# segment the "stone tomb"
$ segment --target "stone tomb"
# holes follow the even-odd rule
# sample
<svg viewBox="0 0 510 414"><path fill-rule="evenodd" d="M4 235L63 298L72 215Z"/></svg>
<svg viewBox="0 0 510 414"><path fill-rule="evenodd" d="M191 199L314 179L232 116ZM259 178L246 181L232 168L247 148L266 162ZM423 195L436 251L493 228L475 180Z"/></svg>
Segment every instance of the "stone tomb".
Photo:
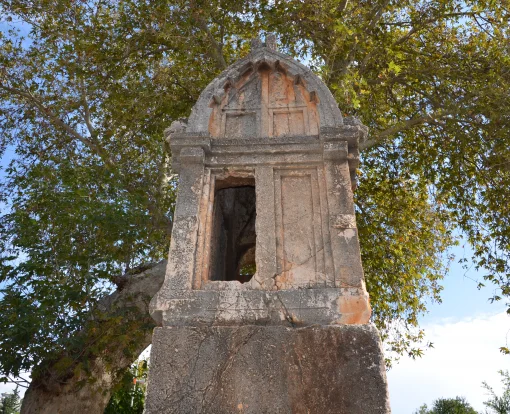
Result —
<svg viewBox="0 0 510 414"><path fill-rule="evenodd" d="M369 322L371 312L363 276L353 202L354 176L359 160L358 143L366 138L367 129L355 119L343 118L328 88L309 69L276 50L274 38L268 36L267 44L253 41L251 53L227 69L202 92L187 121L175 121L167 132L172 151L172 165L180 177L169 258L164 285L151 302L151 314L161 326L154 333L146 408L146 413L228 413L317 413L368 414L390 413L383 356L377 331Z"/></svg>

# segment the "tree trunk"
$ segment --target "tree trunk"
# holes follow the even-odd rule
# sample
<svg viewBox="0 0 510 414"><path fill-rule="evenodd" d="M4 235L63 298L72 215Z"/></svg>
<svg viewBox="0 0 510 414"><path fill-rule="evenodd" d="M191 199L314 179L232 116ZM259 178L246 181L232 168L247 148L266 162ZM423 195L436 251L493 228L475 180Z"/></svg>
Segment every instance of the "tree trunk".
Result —
<svg viewBox="0 0 510 414"><path fill-rule="evenodd" d="M153 329L156 325L149 314L149 301L159 290L164 280L166 260L158 263L145 266L144 270L134 274L128 274L116 279L118 289L113 293L100 300L87 325L78 335L84 344L84 350L77 355L63 355L51 363L45 364L46 368L33 375L33 379L23 399L21 414L102 414L109 401L114 386L140 353L151 343ZM65 363L65 370L61 369Z"/></svg>

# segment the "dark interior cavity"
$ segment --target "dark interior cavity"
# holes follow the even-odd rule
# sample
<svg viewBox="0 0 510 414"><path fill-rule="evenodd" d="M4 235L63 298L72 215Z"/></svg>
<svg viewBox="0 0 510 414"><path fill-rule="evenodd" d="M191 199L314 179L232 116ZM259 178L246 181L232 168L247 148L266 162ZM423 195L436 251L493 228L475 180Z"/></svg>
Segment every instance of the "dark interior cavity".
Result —
<svg viewBox="0 0 510 414"><path fill-rule="evenodd" d="M255 272L255 257L256 235L255 230L256 208L256 198L254 185L244 185L236 187L221 188L221 184L215 194L213 213L211 249L211 280L220 281L231 281L236 280L242 283L248 282Z"/></svg>

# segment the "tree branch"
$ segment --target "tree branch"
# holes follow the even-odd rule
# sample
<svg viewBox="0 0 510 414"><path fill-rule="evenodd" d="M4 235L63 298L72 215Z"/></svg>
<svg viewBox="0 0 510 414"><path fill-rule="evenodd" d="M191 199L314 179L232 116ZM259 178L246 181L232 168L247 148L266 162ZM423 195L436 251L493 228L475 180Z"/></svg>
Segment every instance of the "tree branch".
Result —
<svg viewBox="0 0 510 414"><path fill-rule="evenodd" d="M22 380L20 381L16 380L8 376L8 382L16 384L16 385L24 388L28 388L30 383L31 382L21 377L18 377Z"/></svg>
<svg viewBox="0 0 510 414"><path fill-rule="evenodd" d="M226 69L227 65L223 55L223 48L216 40L209 29L207 23L202 16L201 17L197 11L193 12L193 17L197 23L199 28L204 32L211 45L207 52L211 58L215 61L218 68L222 70Z"/></svg>
<svg viewBox="0 0 510 414"><path fill-rule="evenodd" d="M399 46L404 43L408 40L416 33L425 28L430 24L438 21L444 19L451 17L456 17L471 16L476 18L476 13L472 12L461 12L457 13L447 13L440 16L434 18L428 19L418 22L408 21L410 22L402 22L388 23L384 22L380 23L381 25L402 26L411 26L411 28L391 45L391 47ZM364 58L360 65L360 73L363 73L369 61L374 55L376 50L372 49Z"/></svg>
<svg viewBox="0 0 510 414"><path fill-rule="evenodd" d="M370 139L360 144L360 150L364 150L370 148L379 144L386 138L393 135L403 131L411 128L417 125L433 122L437 120L441 119L453 114L458 113L458 111L451 110L449 111L439 111L435 113L429 114L423 114L417 115L407 120L397 124L375 135Z"/></svg>
<svg viewBox="0 0 510 414"><path fill-rule="evenodd" d="M421 24L416 24L413 22L409 22L412 26L410 30L399 39L393 43L393 46L402 44L406 41L415 33L419 30L424 28L430 24L445 19L452 17L462 17L467 16L476 17L477 13L473 12L459 12L457 13L446 13L434 18L428 19L423 20L425 21L418 22ZM389 24L387 23L381 23L384 24Z"/></svg>
<svg viewBox="0 0 510 414"><path fill-rule="evenodd" d="M115 175L119 175L119 168L110 157L105 149L98 144L95 139L90 139L79 133L48 108L36 97L32 93L16 88L10 87L0 84L0 89L10 93L14 94L23 98L36 107L43 116L56 126L61 128L88 148L102 159L108 171ZM146 203L146 207L151 215L155 218L157 223L162 225L167 235L170 236L172 231L173 223L166 215L162 213L154 202L153 203L148 196ZM123 182L129 193L137 195L139 193L138 189L125 179L120 174Z"/></svg>
<svg viewBox="0 0 510 414"><path fill-rule="evenodd" d="M368 27L369 29L373 29L375 27L382 17L384 10L388 5L390 2L390 0L385 0L379 7L375 8L374 9L371 14L370 21Z"/></svg>
<svg viewBox="0 0 510 414"><path fill-rule="evenodd" d="M384 10L390 2L390 0L385 0L382 4L377 7L373 9L369 15L367 28L362 36L356 38L353 45L349 51L346 59L342 61L340 65L333 70L332 73L338 72L340 76L345 75L350 65L354 62L357 50L359 44L366 40L371 30L375 27L382 17Z"/></svg>
<svg viewBox="0 0 510 414"><path fill-rule="evenodd" d="M87 94L87 93L83 80L81 80L80 83L81 92L82 98L82 102L84 109L84 115L83 113L85 123L89 132L90 136L95 139L97 138L97 131L93 128L91 120L90 108L88 103Z"/></svg>
<svg viewBox="0 0 510 414"><path fill-rule="evenodd" d="M350 0L342 0L337 9L338 14L341 15L346 9L348 5L349 1Z"/></svg>
<svg viewBox="0 0 510 414"><path fill-rule="evenodd" d="M75 334L75 340L82 346L71 353L65 352L57 359L43 361L44 369L36 370L24 398L21 413L41 412L41 404L45 407L47 412L84 412L98 414L104 411L114 387L124 370L128 368L136 357L151 343L152 333L155 323L149 314L148 302L160 289L165 278L166 260L156 263L151 263L116 279L121 286L113 293L101 299L91 312L90 317L81 331ZM64 370L61 368L62 362L70 359L74 362ZM130 334L126 335L126 326L130 326ZM84 365L88 367L85 373Z"/></svg>
<svg viewBox="0 0 510 414"><path fill-rule="evenodd" d="M108 166L112 167L115 165L104 149L92 139L87 138L80 134L73 128L66 123L49 109L37 98L31 93L15 88L10 87L0 84L0 89L1 89L24 98L34 105L49 121L63 129L73 137L79 141L101 158Z"/></svg>

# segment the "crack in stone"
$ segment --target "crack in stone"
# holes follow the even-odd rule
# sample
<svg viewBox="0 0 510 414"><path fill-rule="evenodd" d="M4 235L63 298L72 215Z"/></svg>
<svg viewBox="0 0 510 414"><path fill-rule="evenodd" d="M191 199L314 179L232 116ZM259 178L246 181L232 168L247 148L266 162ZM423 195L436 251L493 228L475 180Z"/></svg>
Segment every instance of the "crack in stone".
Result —
<svg viewBox="0 0 510 414"><path fill-rule="evenodd" d="M278 293L276 293L276 296L281 304L284 312L285 318L292 326L293 327L295 327L296 326L295 321L293 316L288 310L286 306Z"/></svg>
<svg viewBox="0 0 510 414"><path fill-rule="evenodd" d="M231 368L235 358L240 351L250 340L253 336L259 332L259 329L253 329L242 341L242 342L233 349L228 349L228 356L227 360L222 363L220 368L216 372L213 379L209 383L202 395L201 405L203 409L206 401L207 396L209 390L218 388L222 383L225 373ZM216 399L219 393L218 392L214 392L212 400L208 404L212 405ZM232 335L235 339L237 334L241 328L237 328Z"/></svg>

